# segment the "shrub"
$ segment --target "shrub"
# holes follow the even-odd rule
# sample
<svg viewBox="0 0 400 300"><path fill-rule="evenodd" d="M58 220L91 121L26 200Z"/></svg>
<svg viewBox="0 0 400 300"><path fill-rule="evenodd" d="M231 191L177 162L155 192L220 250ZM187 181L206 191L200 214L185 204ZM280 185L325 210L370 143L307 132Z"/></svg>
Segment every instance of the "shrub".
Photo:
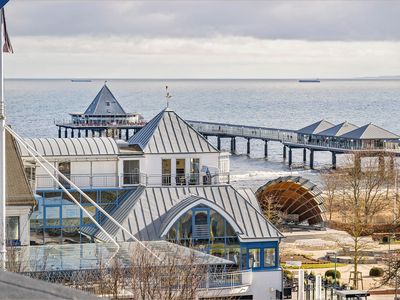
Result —
<svg viewBox="0 0 400 300"><path fill-rule="evenodd" d="M293 274L292 272L288 270L284 270L284 277L288 280L290 281L293 280Z"/></svg>
<svg viewBox="0 0 400 300"><path fill-rule="evenodd" d="M331 269L332 270L327 270L325 273L325 277L328 277L335 278L335 270ZM341 274L340 271L336 270L336 279L340 279L341 278Z"/></svg>
<svg viewBox="0 0 400 300"><path fill-rule="evenodd" d="M384 270L382 268L378 267L375 267L371 268L369 272L369 276L374 277L379 277L383 276Z"/></svg>

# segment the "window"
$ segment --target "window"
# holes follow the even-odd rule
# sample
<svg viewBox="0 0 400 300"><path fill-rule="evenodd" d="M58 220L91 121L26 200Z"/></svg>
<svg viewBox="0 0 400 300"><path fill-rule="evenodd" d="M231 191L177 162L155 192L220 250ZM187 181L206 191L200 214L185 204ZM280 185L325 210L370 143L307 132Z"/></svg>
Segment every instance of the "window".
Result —
<svg viewBox="0 0 400 300"><path fill-rule="evenodd" d="M108 107L112 104L108 101L106 103L107 108Z"/></svg>
<svg viewBox="0 0 400 300"><path fill-rule="evenodd" d="M259 268L260 266L260 249L258 248L252 248L247 251L249 251L248 262L249 268Z"/></svg>
<svg viewBox="0 0 400 300"><path fill-rule="evenodd" d="M167 186L171 185L171 159L162 159L162 185L167 185Z"/></svg>
<svg viewBox="0 0 400 300"><path fill-rule="evenodd" d="M185 173L185 159L176 159L176 184L179 185L184 185L186 184Z"/></svg>
<svg viewBox="0 0 400 300"><path fill-rule="evenodd" d="M275 248L264 248L264 267L275 267Z"/></svg>
<svg viewBox="0 0 400 300"><path fill-rule="evenodd" d="M139 184L139 175L140 171L139 166L139 160L124 160L123 163L123 184L126 185Z"/></svg>
<svg viewBox="0 0 400 300"><path fill-rule="evenodd" d="M193 185L198 185L199 183L200 163L200 159L198 158L191 158L190 161L190 184Z"/></svg>
<svg viewBox="0 0 400 300"><path fill-rule="evenodd" d="M60 173L61 173L68 179L72 178L71 177L71 166L70 162L60 162L58 165L58 169ZM60 182L64 187L68 189L70 188L70 184L64 179L60 176L59 175L59 180Z"/></svg>
<svg viewBox="0 0 400 300"><path fill-rule="evenodd" d="M237 235L231 225L218 213L214 210L207 207L199 205L191 209L179 218L166 235L166 239L187 246L192 246L197 249L205 252L211 254L226 258L236 262L240 260L240 253L239 255L240 244Z"/></svg>
<svg viewBox="0 0 400 300"><path fill-rule="evenodd" d="M19 243L20 237L19 216L7 216L6 219L6 235L7 243L12 245L16 245L14 244Z"/></svg>

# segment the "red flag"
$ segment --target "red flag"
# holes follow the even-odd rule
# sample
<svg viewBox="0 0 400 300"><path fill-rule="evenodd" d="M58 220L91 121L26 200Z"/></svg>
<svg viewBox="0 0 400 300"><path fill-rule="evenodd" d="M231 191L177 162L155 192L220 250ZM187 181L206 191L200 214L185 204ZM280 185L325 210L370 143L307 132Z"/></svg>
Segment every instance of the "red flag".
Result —
<svg viewBox="0 0 400 300"><path fill-rule="evenodd" d="M3 52L10 53L14 53L13 48L11 44L7 29L7 27L5 17L4 8L2 8L1 11L1 15L3 22L3 27L4 33L3 31L4 37Z"/></svg>

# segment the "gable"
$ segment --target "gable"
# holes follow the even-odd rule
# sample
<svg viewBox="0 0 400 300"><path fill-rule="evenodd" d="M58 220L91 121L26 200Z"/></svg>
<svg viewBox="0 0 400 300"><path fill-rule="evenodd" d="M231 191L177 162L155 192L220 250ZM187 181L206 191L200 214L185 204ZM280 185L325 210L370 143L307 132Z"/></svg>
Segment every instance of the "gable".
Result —
<svg viewBox="0 0 400 300"><path fill-rule="evenodd" d="M128 141L129 145L133 146L139 146L144 153L153 154L189 153L218 153L219 151L203 136L173 111L169 109L165 109L156 116L144 127Z"/></svg>

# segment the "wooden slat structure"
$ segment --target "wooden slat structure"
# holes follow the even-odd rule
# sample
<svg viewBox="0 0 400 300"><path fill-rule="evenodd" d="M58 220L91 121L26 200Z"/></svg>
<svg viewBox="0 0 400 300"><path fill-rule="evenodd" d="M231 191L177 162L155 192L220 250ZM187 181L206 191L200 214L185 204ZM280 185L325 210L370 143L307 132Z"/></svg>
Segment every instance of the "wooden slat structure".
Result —
<svg viewBox="0 0 400 300"><path fill-rule="evenodd" d="M266 202L268 201L272 201L274 206L288 216L298 216L298 219L294 223L297 225L320 225L324 223L325 219L325 209L323 204L324 200L321 195L322 193L316 186L308 180L301 177L289 176L285 177L280 177L265 184L257 190L256 195L258 201L262 209L267 207Z"/></svg>

